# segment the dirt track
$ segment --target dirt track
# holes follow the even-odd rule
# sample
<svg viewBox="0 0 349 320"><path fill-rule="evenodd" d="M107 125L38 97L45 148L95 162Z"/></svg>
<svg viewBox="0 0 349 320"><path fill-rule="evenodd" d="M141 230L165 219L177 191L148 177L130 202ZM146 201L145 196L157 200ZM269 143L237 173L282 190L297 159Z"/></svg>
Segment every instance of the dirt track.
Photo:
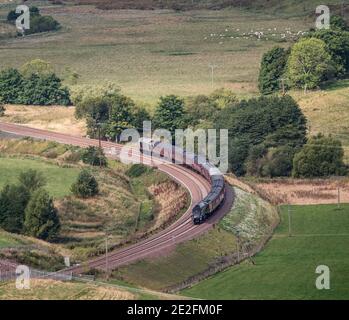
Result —
<svg viewBox="0 0 349 320"><path fill-rule="evenodd" d="M200 175L184 167L168 163L158 160L152 160L139 154L138 150L133 150L131 157L142 157L144 164L156 167L163 172L169 175L189 190L191 197L191 204L187 211L175 222L171 226L151 237L140 242L121 249L110 252L107 257L105 255L91 260L88 263L89 267L103 269L108 265L108 270L145 258L161 254L163 252L167 252L177 244L194 238L205 232L214 226L231 208L234 198L232 189L227 185L226 198L220 209L207 221L200 225L193 225L191 218L191 212L194 205L206 196L210 188L210 184ZM95 140L67 135L13 124L3 123L0 122L0 130L5 132L63 143L82 147L93 146L98 146L98 140ZM102 146L109 158L118 158L122 146L115 143L102 141ZM86 266L75 266L67 270L80 274Z"/></svg>

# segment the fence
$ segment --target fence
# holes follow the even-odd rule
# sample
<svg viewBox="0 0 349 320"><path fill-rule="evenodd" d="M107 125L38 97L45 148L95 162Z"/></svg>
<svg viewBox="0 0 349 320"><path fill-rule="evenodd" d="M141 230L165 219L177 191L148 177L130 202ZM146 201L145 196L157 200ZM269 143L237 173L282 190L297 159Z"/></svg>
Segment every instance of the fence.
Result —
<svg viewBox="0 0 349 320"><path fill-rule="evenodd" d="M73 280L73 276L71 272L61 272L63 271L55 272L50 272L42 271L31 268L29 268L29 272L31 280L32 279L48 279L62 281L69 281ZM1 260L0 263L0 282L15 280L19 275L16 271L18 265L14 263L7 261Z"/></svg>

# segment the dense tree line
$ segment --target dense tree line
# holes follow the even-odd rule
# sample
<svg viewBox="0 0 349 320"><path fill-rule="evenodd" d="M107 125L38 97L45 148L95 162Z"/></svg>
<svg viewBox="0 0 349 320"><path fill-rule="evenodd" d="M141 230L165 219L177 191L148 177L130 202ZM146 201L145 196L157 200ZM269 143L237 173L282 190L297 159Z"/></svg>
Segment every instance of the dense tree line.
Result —
<svg viewBox="0 0 349 320"><path fill-rule="evenodd" d="M306 120L299 107L295 101L289 96L283 97L262 97L246 101L244 100L236 104L223 109L219 115L216 122L217 128L229 128L229 156L230 168L236 175L243 175L247 173L251 175L272 176L285 176L289 175L292 169L293 154L306 142Z"/></svg>
<svg viewBox="0 0 349 320"><path fill-rule="evenodd" d="M14 104L37 105L68 105L71 103L68 89L62 85L61 81L54 73L42 74L32 73L26 76L16 69L11 68L0 72L0 99L5 103Z"/></svg>
<svg viewBox="0 0 349 320"><path fill-rule="evenodd" d="M288 50L282 48L276 47L265 53L262 59L259 77L259 89L262 94L269 94L279 91L283 82L284 88L291 87L295 88L314 89L320 85L325 81L341 77L349 72L349 29L344 19L338 16L332 15L330 23L330 29L312 30L302 38Z"/></svg>
<svg viewBox="0 0 349 320"><path fill-rule="evenodd" d="M26 30L24 30L24 34L26 35L38 33L42 32L53 31L57 30L61 27L59 23L53 17L49 16L43 16L40 14L40 10L36 7L35 6L31 6L30 8L29 6L30 20L30 29ZM7 21L11 23L15 23L16 19L22 14L16 12L15 10L11 10L8 14L7 17Z"/></svg>

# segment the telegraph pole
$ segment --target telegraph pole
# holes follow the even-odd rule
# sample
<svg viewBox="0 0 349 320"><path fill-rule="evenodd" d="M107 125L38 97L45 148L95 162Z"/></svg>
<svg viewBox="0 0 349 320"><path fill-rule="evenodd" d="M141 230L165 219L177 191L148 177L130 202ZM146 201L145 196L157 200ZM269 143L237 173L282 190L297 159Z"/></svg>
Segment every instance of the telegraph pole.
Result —
<svg viewBox="0 0 349 320"><path fill-rule="evenodd" d="M289 203L288 205L288 223L289 227L288 234L290 238L292 236L291 227L291 211Z"/></svg>
<svg viewBox="0 0 349 320"><path fill-rule="evenodd" d="M210 63L209 68L211 68L211 86L213 89L214 85L214 69L217 68L218 68L218 66L213 64L211 64Z"/></svg>
<svg viewBox="0 0 349 320"><path fill-rule="evenodd" d="M105 255L106 270L107 280L108 278L108 235L106 236L106 240Z"/></svg>
<svg viewBox="0 0 349 320"><path fill-rule="evenodd" d="M338 190L337 197L337 209L340 209L340 188L338 185L338 189L337 192Z"/></svg>
<svg viewBox="0 0 349 320"><path fill-rule="evenodd" d="M286 91L285 88L285 80L287 79L281 78L280 81L281 81L282 91L282 95L284 96L286 92L284 91Z"/></svg>

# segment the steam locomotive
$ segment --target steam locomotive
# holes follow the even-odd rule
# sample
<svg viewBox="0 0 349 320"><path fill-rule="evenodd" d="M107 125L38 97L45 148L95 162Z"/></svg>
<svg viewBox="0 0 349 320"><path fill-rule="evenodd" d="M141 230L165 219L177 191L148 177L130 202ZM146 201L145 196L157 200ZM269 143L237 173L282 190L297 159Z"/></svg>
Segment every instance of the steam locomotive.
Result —
<svg viewBox="0 0 349 320"><path fill-rule="evenodd" d="M155 141L149 138L141 138L139 141L140 152L146 155L159 158L174 163L181 164L197 172L211 183L211 189L207 196L201 201L195 205L192 211L192 220L194 224L201 224L213 214L223 203L225 196L225 184L223 175L215 166L208 162L205 158L186 151L176 146L159 141Z"/></svg>

